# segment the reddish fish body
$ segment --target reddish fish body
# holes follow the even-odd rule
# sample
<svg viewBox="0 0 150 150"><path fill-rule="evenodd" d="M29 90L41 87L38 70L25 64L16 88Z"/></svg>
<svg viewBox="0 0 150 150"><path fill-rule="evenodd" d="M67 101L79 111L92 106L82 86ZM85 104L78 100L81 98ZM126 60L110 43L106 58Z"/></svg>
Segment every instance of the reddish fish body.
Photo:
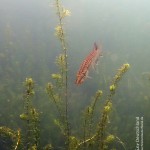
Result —
<svg viewBox="0 0 150 150"><path fill-rule="evenodd" d="M101 54L102 52L98 47L96 43L94 43L94 48L89 55L85 58L80 67L78 72L77 72L75 84L79 85L83 83L86 78L88 77L88 73L91 66L94 68L97 63L97 62L99 58L102 54Z"/></svg>

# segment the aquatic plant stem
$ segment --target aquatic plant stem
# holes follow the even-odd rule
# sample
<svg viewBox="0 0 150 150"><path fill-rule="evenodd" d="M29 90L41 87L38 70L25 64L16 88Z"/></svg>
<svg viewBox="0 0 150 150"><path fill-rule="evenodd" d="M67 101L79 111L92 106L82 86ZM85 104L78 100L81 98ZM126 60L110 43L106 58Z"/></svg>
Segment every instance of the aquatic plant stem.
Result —
<svg viewBox="0 0 150 150"><path fill-rule="evenodd" d="M57 100L55 97L54 90L53 92L53 87L51 83L48 83L47 88L47 92L49 97L53 99L54 102L57 109L59 115L62 120L63 120L64 117L63 116L61 112L60 106L58 105Z"/></svg>
<svg viewBox="0 0 150 150"><path fill-rule="evenodd" d="M56 0L56 4L57 10L59 21L59 25L61 29L61 36L59 37L61 42L62 47L65 58L65 72L64 77L65 75L64 88L65 88L64 91L65 107L65 117L66 131L67 141L67 145L69 145L69 140L70 132L68 118L68 66L67 53L67 49L65 37L63 26L61 13L61 9L59 0Z"/></svg>
<svg viewBox="0 0 150 150"><path fill-rule="evenodd" d="M123 64L118 70L112 81L112 83L109 88L109 90L110 94L108 96L105 104L104 107L102 114L102 116L99 123L98 127L97 136L98 146L99 150L103 150L105 145L104 140L105 134L107 123L109 113L112 107L112 99L116 91L118 83L121 79L125 72L127 72L130 67L131 66L127 63L128 64Z"/></svg>
<svg viewBox="0 0 150 150"><path fill-rule="evenodd" d="M104 144L105 130L107 124L108 116L109 111L106 111L106 109L109 105L110 102L111 104L111 99L108 99L105 104L104 109L102 113L102 115L101 119L99 123L99 128L97 132L97 140L99 143L99 150L103 150L104 148Z"/></svg>
<svg viewBox="0 0 150 150"><path fill-rule="evenodd" d="M30 141L29 143L30 139L29 136L30 138L30 122L29 118L25 121L27 122L26 127L26 149L28 150L30 146ZM29 116L29 105L30 101L29 103L30 100L28 95L24 95L26 96L25 99L25 112L26 116Z"/></svg>
<svg viewBox="0 0 150 150"><path fill-rule="evenodd" d="M17 138L18 136L16 145L14 149L15 150L17 150L21 140L20 133L20 129L18 129L17 134Z"/></svg>
<svg viewBox="0 0 150 150"><path fill-rule="evenodd" d="M28 150L32 148L33 146L37 148L35 149L39 149L39 125L38 127L39 123L39 117L38 112L34 109L36 108L33 108L32 102L32 98L34 95L35 94L34 89L34 82L32 78L26 78L25 83L24 81L25 88L24 99L23 97L24 101L24 111L25 111L24 113L20 115L20 119L24 120L25 122L26 120L26 128L25 147L26 145L25 149Z"/></svg>
<svg viewBox="0 0 150 150"><path fill-rule="evenodd" d="M83 141L82 143L84 144L83 146L85 150L86 146L86 142L83 142L85 141L87 141L86 137L87 139L87 137L91 137L92 130L93 124L93 119L95 118L93 118L96 105L96 104L98 100L99 99L100 99L102 95L102 91L100 90L98 90L95 94L95 96L94 96L92 101L90 105L86 108L85 112L85 116L83 126Z"/></svg>
<svg viewBox="0 0 150 150"><path fill-rule="evenodd" d="M96 137L96 135L93 135L92 137L81 142L76 146L76 150L77 149L82 145L87 143L95 139Z"/></svg>
<svg viewBox="0 0 150 150"><path fill-rule="evenodd" d="M16 150L18 150L21 143L21 139L20 130L19 128L17 132L9 128L4 126L0 126L0 132L1 140L4 138L10 138L11 140L11 142L6 144L8 144L8 146L11 146L11 149Z"/></svg>

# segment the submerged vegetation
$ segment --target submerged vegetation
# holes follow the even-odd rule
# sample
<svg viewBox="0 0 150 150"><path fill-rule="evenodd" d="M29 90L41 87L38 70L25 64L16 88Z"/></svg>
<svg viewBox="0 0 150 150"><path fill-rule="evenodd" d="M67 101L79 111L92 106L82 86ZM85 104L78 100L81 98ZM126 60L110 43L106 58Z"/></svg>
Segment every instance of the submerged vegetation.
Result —
<svg viewBox="0 0 150 150"><path fill-rule="evenodd" d="M90 149L105 150L109 149L115 150L115 146L111 143L118 142L122 147L122 149L125 149L125 144L115 135L109 133L107 129L109 120L109 115L113 107L113 97L117 90L119 81L122 79L123 75L127 72L130 67L128 63L124 64L120 67L115 75L112 79L112 81L109 87L109 94L105 97L102 95L106 92L98 89L92 99L89 105L85 109L83 115L83 119L81 132L82 136L75 135L71 126L71 120L69 117L69 108L68 81L68 57L67 52L68 52L66 35L64 29L64 22L65 17L71 15L70 11L61 6L60 0L55 0L55 4L57 12L58 20L58 24L55 29L55 34L59 40L62 48L62 50L56 58L55 62L59 72L51 74L51 81L46 84L46 92L51 102L52 101L56 108L58 113L57 117L53 120L55 125L60 129L60 135L56 136L64 135L62 137L62 141L64 141L63 147L60 149L73 150L81 150L85 149L90 150ZM51 143L42 148L40 144L40 117L39 113L32 103L32 100L35 94L36 94L34 90L35 82L32 78L26 78L24 83L25 91L23 96L24 104L24 111L20 115L20 119L24 120L25 132L20 129L14 131L6 127L0 127L0 138L5 141L9 143L10 147L2 149L12 149L17 150L21 149L28 150L38 150L43 149L48 150L55 149L59 149L59 144L57 147ZM98 102L101 98L105 99L104 106L96 121L95 119L95 111L98 106ZM7 147L7 144L1 143Z"/></svg>

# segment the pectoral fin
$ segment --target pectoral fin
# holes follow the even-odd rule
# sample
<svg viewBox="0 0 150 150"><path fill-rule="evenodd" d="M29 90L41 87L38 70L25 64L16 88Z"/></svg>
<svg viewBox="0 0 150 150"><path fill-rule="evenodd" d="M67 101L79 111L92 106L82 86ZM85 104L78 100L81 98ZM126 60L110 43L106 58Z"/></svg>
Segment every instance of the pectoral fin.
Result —
<svg viewBox="0 0 150 150"><path fill-rule="evenodd" d="M86 78L92 79L93 78L88 75L89 73L89 71L87 71L86 74Z"/></svg>
<svg viewBox="0 0 150 150"><path fill-rule="evenodd" d="M98 60L95 64L95 62L92 63L92 67L95 72L99 73L98 68L98 64L99 66L98 62Z"/></svg>

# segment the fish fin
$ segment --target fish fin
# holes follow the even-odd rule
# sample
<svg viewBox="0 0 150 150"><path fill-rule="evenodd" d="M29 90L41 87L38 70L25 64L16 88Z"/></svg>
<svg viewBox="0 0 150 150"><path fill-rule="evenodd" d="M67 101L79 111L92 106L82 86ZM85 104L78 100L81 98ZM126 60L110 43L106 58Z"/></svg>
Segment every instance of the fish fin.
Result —
<svg viewBox="0 0 150 150"><path fill-rule="evenodd" d="M86 78L92 79L93 78L88 75L89 73L89 71L87 71L86 76Z"/></svg>
<svg viewBox="0 0 150 150"><path fill-rule="evenodd" d="M99 72L98 68L99 64L99 61L95 62L97 63L92 63L92 67L94 71L98 74Z"/></svg>
<svg viewBox="0 0 150 150"><path fill-rule="evenodd" d="M86 76L86 78L91 79L93 78L90 76Z"/></svg>
<svg viewBox="0 0 150 150"><path fill-rule="evenodd" d="M92 63L92 67L95 71L97 69L95 68L99 65L99 61L94 62Z"/></svg>

